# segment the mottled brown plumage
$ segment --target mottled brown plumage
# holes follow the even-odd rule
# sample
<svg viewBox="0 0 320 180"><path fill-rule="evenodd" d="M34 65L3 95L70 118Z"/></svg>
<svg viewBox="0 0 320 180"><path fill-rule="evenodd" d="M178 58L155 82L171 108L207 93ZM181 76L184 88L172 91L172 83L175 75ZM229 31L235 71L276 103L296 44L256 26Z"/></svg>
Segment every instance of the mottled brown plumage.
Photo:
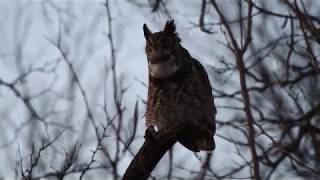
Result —
<svg viewBox="0 0 320 180"><path fill-rule="evenodd" d="M196 152L200 150L213 150L215 147L213 136L215 132L215 117L216 111L211 90L211 86L206 72L202 65L196 59L192 58L187 50L181 46L180 39L175 31L175 25L173 21L168 21L165 26L163 31L152 33L145 24L143 27L146 41L146 51L149 68L149 79L148 96L146 114L146 126L155 126L160 130L177 125L186 129L179 139L179 142L189 149Z"/></svg>

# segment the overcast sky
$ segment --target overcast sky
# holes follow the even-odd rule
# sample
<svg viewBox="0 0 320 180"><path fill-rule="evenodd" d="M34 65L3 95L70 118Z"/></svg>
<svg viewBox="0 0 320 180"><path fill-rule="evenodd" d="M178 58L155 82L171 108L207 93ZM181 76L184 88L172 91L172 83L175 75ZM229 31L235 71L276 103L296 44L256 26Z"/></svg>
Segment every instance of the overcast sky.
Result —
<svg viewBox="0 0 320 180"><path fill-rule="evenodd" d="M29 69L34 69L45 66L48 70L56 66L55 73L35 72L16 87L23 93L36 96L50 86L54 92L42 95L32 102L42 117L48 110L53 109L63 111L68 105L68 101L62 99L58 100L54 94L68 98L74 98L73 102L78 102L76 113L66 122L65 114L48 120L71 125L75 127L74 132L67 132L59 143L63 146L69 146L71 139L75 142L81 133L82 122L86 114L80 92L69 96L66 91L70 73L67 66L64 62L56 62L62 55L49 41L57 42L60 35L62 47L68 54L68 58L79 75L81 83L90 100L89 104L94 115L98 119L103 117L103 113L99 108L103 101L103 83L107 82L109 96L112 96L112 85L110 76L106 76L106 66L110 67L110 48L107 36L108 31L106 9L101 1L88 0L76 1L9 1L1 0L0 5L0 79L7 82L11 82ZM110 0L113 36L115 45L117 76L123 78L123 87L130 87L123 100L123 104L129 108L125 113L126 123L130 126L129 120L132 115L135 102L138 98L146 99L147 90L139 81L147 83L148 72L146 57L144 50L145 41L143 35L142 26L145 22L152 31L159 31L169 17L160 13L152 13L148 4L143 1L136 1ZM227 59L233 57L220 42L225 38L218 28L212 36L202 32L192 24L198 23L200 4L198 0L178 0L167 3L171 16L176 21L178 33L182 40L182 45L188 49L192 56L199 60L209 72L208 65L219 66L217 58L224 55ZM0 86L0 148L0 157L2 161L0 167L0 176L7 178L13 177L14 172L11 167L15 167L15 162L18 158L18 144L23 154L26 158L29 152L25 148L32 142L26 142L24 138L29 132L30 126L26 125L19 133L17 139L13 130L27 120L29 115L25 106L10 89ZM232 145L228 144L220 138L216 138L216 148L213 159L213 167L223 170L226 166L220 164L230 164L241 160ZM189 164L189 168L198 168L200 164L196 158L178 144L174 146L176 154L174 162L178 163ZM145 107L141 104L139 112L138 137L134 143L137 151L143 141L144 125L144 113ZM131 159L130 155L121 162L121 173L123 173ZM224 111L218 111L218 118L228 119L231 115ZM166 167L166 157L160 163L157 167ZM39 130L38 135L48 136L49 135ZM166 171L166 168L157 168L156 172ZM227 16L231 16L236 13L231 10ZM224 102L215 101L217 105L223 105ZM87 145L87 152L94 143ZM218 20L211 17L210 21L218 22ZM215 86L214 80L211 76L212 85ZM45 128L36 126L34 130ZM217 131L217 133L231 133ZM85 138L90 141L90 136ZM111 142L114 137L110 137Z"/></svg>

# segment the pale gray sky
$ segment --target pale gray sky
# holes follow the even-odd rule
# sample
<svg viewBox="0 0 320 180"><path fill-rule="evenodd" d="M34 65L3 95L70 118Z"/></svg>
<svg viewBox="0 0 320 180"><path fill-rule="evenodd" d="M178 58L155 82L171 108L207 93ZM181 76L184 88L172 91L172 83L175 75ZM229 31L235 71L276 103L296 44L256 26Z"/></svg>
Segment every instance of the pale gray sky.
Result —
<svg viewBox="0 0 320 180"><path fill-rule="evenodd" d="M74 94L67 94L70 73L65 61L59 61L60 53L47 39L56 42L59 36L59 27L62 32L61 37L63 49L68 53L68 57L79 76L80 80L89 100L89 104L94 117L99 121L105 119L101 106L103 102L103 90L104 82L107 81L108 97L112 97L112 79L110 73L107 79L105 65L110 65L110 47L106 33L108 33L106 9L100 1L89 0L75 1L16 1L0 1L0 79L9 83L29 70L45 67L44 71L49 71L49 73L41 71L30 74L27 79L18 83L17 87L23 95L38 96L31 102L40 116L45 116L52 108L60 113L46 119L48 121L73 126L75 130L65 132L56 147L70 147L70 141L74 142L81 137L89 143L83 145L83 158L84 162L95 144L93 132L82 132L86 112L83 100L79 90ZM110 0L112 18L113 36L115 42L117 75L123 77L123 87L130 87L123 98L123 105L128 108L124 115L127 129L131 126L129 120L133 113L133 108L138 96L146 99L147 90L137 79L147 84L147 65L144 50L144 39L142 29L143 23L147 23L151 31L159 31L169 17L159 13L152 13L146 1L138 1ZM30 143L25 139L31 135L30 130L37 131L34 136L54 138L44 132L45 128L41 123L35 124L29 124L23 127L16 138L13 130L23 124L28 118L30 114L21 100L9 89L0 85L0 148L0 157L2 161L0 167L0 178L11 179L14 174L13 168L18 158L18 145L25 160L28 156ZM220 42L225 40L218 26L214 30L217 34L209 35L201 32L198 27L194 27L193 23L198 23L200 4L197 0L179 0L167 2L172 18L176 20L177 30L182 40L182 44L188 49L192 56L199 60L208 69L207 65L220 66L217 57L223 56L227 59L233 58ZM242 161L233 145L216 136L216 149L214 153L212 167L217 171L227 170L236 163ZM174 146L174 163L183 165L188 168L198 170L200 165L194 154L186 150L178 144ZM138 138L134 142L135 152L143 142L144 126L144 112L145 108L140 102L138 132ZM154 174L160 174L167 171L167 155L158 165ZM120 171L122 175L132 157L125 153L121 163ZM217 119L226 120L235 115L221 109L218 113ZM71 103L76 104L74 113L65 112ZM236 135L227 130L223 131L217 130L217 134ZM58 131L59 127L54 127L47 130L52 134ZM114 110L111 99L108 99L110 113ZM111 137L104 143L112 145L115 137ZM40 93L50 87L52 92L42 94ZM182 177L189 177L184 171L179 169ZM55 164L58 159L47 159L51 164ZM216 105L223 105L229 102L223 102L216 100ZM222 86L218 88L229 91L228 87ZM218 19L210 18L211 22L218 22ZM235 12L230 11L229 17L234 16ZM214 77L211 78L213 86L215 86ZM55 72L50 72L51 68L55 68ZM233 5L220 3L225 6ZM142 3L147 6L139 7ZM61 148L58 152L63 153ZM214 13L213 9L208 9ZM249 151L245 152L249 156ZM281 11L281 7L277 7Z"/></svg>

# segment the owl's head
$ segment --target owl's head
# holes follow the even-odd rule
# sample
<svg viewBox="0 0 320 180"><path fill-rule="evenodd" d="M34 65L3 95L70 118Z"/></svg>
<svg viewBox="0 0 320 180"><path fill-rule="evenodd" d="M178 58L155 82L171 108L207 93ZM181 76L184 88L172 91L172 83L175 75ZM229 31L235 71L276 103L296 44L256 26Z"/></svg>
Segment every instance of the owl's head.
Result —
<svg viewBox="0 0 320 180"><path fill-rule="evenodd" d="M181 41L176 32L176 27L174 21L170 20L171 21L167 21L162 31L152 33L149 29L145 23L143 26L143 30L146 41L146 46L145 48L147 56L149 68L149 73L152 77L162 79L167 78L174 74L179 68L174 52L179 46Z"/></svg>

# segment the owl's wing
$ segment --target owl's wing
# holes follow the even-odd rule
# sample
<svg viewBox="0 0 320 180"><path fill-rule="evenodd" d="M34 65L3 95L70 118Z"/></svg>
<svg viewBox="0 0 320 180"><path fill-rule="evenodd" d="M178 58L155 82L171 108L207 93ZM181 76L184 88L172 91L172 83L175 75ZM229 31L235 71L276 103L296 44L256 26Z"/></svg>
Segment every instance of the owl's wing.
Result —
<svg viewBox="0 0 320 180"><path fill-rule="evenodd" d="M187 148L192 151L197 152L201 150L211 151L215 149L215 145L214 136L216 128L215 121L216 108L215 108L211 85L207 74L203 66L195 59L191 59L192 71L188 84L189 97L191 96L192 101L190 113L186 114L186 119L192 119L191 123L184 123L188 125L186 133L182 134L179 139L179 142Z"/></svg>
<svg viewBox="0 0 320 180"><path fill-rule="evenodd" d="M214 104L214 99L212 93L212 87L209 80L208 75L206 71L202 65L199 61L193 58L192 59L192 63L195 68L197 73L198 81L200 83L196 83L200 86L201 86L200 90L202 94L201 95L202 97L203 95L206 101L209 105L209 107L214 108L212 109L215 115L216 113L216 108Z"/></svg>

